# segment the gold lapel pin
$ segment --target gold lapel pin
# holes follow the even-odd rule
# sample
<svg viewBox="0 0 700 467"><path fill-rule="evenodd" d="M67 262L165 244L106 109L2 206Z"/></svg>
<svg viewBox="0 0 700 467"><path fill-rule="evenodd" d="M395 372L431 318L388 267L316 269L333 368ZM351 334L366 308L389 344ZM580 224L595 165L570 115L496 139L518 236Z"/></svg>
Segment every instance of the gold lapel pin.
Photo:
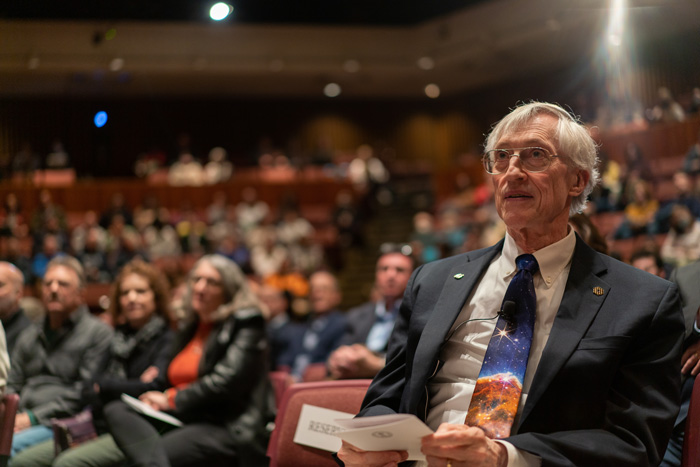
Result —
<svg viewBox="0 0 700 467"><path fill-rule="evenodd" d="M459 273L454 275L454 278L458 280L464 277L464 274L463 273Z"/></svg>
<svg viewBox="0 0 700 467"><path fill-rule="evenodd" d="M604 289L601 287L597 286L593 288L593 293L598 296L600 296L604 294Z"/></svg>

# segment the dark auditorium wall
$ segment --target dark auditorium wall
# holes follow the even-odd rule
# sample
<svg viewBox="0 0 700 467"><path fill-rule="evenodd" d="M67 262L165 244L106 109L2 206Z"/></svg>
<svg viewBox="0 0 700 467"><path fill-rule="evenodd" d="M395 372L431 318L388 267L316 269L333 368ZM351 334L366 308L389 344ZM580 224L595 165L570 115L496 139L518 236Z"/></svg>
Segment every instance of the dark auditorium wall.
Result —
<svg viewBox="0 0 700 467"><path fill-rule="evenodd" d="M361 144L368 143L378 148L393 148L396 159L410 162L427 161L437 168L450 168L458 155L478 147L490 125L518 101L547 100L569 105L578 114L593 119L598 104L603 98L605 66L593 56L582 57L576 65L544 74L522 75L514 68L512 83L500 83L460 96L444 95L437 99L420 98L411 100L350 100L342 95L334 99L189 99L181 97L146 97L114 99L106 96L78 97L0 97L0 162L15 154L23 141L30 141L41 156L48 154L53 137L62 140L80 175L111 176L129 176L137 156L155 145L174 158L178 133L187 132L191 135L194 155L204 159L213 146L224 146L237 166L254 165L261 138L266 138L289 155L311 155L321 139L331 140L333 149L350 154ZM639 47L634 70L628 77L627 90L646 107L654 105L657 87L669 86L682 104L694 86L700 85L700 57L695 50L700 38L700 30ZM103 129L93 128L92 117L97 110L109 111L109 121Z"/></svg>
<svg viewBox="0 0 700 467"><path fill-rule="evenodd" d="M57 137L62 140L80 175L111 176L131 176L133 163L139 154L156 145L172 158L176 152L176 139L181 132L189 133L192 139L192 149L195 156L205 159L209 150L216 145L224 147L236 165L245 166L255 164L260 138L269 138L275 146L292 155L299 151L308 155L314 151L319 139L325 135L331 139L334 149L343 152L353 152L361 143L395 147L399 157L406 160L433 159L466 150L479 134L476 126L463 111L458 112L441 103L427 100L410 101L278 100L259 99L255 100L192 100L180 98L122 99L73 99L48 97L32 99L5 99L0 102L0 150L14 155L23 141L29 141L41 156L48 154L51 140ZM99 129L92 125L92 116L99 110L106 110L109 116L107 124Z"/></svg>

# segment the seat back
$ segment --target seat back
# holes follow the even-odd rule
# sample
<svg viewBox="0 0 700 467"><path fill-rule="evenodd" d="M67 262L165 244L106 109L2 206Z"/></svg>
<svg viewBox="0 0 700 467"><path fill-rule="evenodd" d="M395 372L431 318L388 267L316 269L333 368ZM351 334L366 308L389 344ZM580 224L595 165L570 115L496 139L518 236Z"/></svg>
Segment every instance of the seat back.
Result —
<svg viewBox="0 0 700 467"><path fill-rule="evenodd" d="M297 444L293 441L302 406L307 404L354 414L359 411L361 404L371 380L367 379L360 380L349 380L314 382L293 384L286 390L279 408L267 453L270 458L270 467L292 467L302 465L306 467L333 467L337 465L330 452Z"/></svg>
<svg viewBox="0 0 700 467"><path fill-rule="evenodd" d="M5 467L10 456L13 438L15 419L19 402L19 395L15 394L7 394L2 397L2 402L0 405L0 465Z"/></svg>
<svg viewBox="0 0 700 467"><path fill-rule="evenodd" d="M269 378L274 390L276 407L279 409L284 393L288 387L294 383L294 379L289 372L282 371L269 371Z"/></svg>
<svg viewBox="0 0 700 467"><path fill-rule="evenodd" d="M682 457L682 465L687 467L700 465L700 378L696 378L693 387L686 420Z"/></svg>

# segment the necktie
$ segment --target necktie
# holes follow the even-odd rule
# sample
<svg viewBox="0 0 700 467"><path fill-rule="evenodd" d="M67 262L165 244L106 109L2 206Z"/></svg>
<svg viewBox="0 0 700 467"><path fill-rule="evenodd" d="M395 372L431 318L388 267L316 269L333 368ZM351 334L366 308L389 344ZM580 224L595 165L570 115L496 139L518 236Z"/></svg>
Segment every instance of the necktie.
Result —
<svg viewBox="0 0 700 467"><path fill-rule="evenodd" d="M490 438L504 438L509 436L521 396L523 380L528 360L534 327L536 306L536 297L533 282L533 277L539 267L535 257L527 254L516 257L517 272L508 286L503 303L502 310L515 308L513 314L501 313L488 346L468 411L465 424L481 427Z"/></svg>

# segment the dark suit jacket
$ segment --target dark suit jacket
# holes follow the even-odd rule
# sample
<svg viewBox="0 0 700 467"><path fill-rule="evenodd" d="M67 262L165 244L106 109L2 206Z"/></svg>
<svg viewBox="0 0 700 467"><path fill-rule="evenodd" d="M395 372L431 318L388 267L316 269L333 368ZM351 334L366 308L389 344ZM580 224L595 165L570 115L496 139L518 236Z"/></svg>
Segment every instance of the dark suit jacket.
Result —
<svg viewBox="0 0 700 467"><path fill-rule="evenodd" d="M375 314L376 303L372 302L368 302L349 310L346 314L346 319L347 325L345 333L341 341L341 345L365 344L370 331L376 320L376 312Z"/></svg>
<svg viewBox="0 0 700 467"><path fill-rule="evenodd" d="M583 466L602 465L635 467L658 464L666 446L678 410L680 381L679 370L681 344L684 328L677 289L675 285L594 251L578 238L564 295L522 412L516 435L506 439L518 448L541 456L544 466ZM464 303L492 260L503 249L502 242L492 247L425 264L414 272L409 282L389 346L386 366L373 381L364 400L361 415L378 415L398 412L415 414L425 421L427 408L427 384L435 371L441 346ZM459 273L464 275L459 280L454 276Z"/></svg>
<svg viewBox="0 0 700 467"><path fill-rule="evenodd" d="M679 289L682 303L686 329L685 336L684 349L700 340L700 334L694 331L694 324L700 303L700 260L683 267L675 269L671 276L670 280L677 284ZM694 376L684 378L683 383L682 399L679 413L675 423L674 436L682 443L683 437L693 385L695 380Z"/></svg>

